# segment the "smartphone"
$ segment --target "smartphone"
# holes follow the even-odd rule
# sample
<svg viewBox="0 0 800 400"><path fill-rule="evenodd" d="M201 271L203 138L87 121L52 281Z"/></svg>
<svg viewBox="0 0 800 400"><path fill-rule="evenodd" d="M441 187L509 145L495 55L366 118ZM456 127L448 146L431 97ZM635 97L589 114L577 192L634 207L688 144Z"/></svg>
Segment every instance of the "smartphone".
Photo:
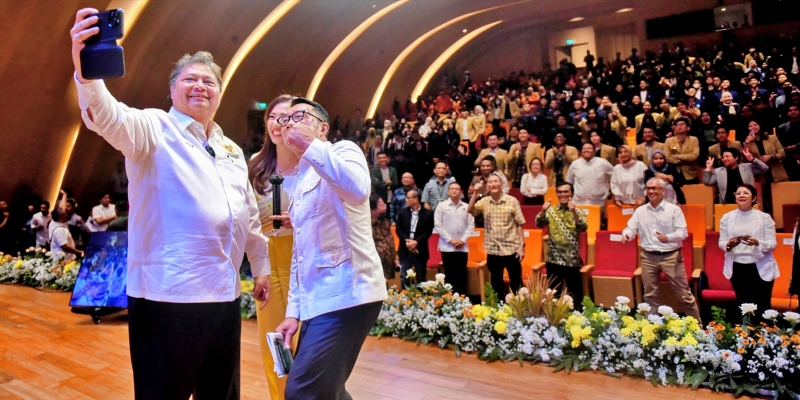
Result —
<svg viewBox="0 0 800 400"><path fill-rule="evenodd" d="M81 61L81 74L84 79L96 79L119 78L125 75L124 51L122 47L117 45L116 41L122 38L124 34L124 13L121 8L90 15L98 17L98 23L92 26L100 27L99 33L85 40L86 47L81 51L80 57Z"/></svg>

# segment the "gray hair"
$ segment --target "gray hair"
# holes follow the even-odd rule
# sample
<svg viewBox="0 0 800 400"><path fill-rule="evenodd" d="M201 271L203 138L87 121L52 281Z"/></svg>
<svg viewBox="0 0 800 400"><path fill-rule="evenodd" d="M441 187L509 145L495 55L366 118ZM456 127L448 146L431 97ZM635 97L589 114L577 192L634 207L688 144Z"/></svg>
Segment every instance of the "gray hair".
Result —
<svg viewBox="0 0 800 400"><path fill-rule="evenodd" d="M478 105L474 107L474 111L479 114L482 114L484 111L483 107L482 107L479 105Z"/></svg>
<svg viewBox="0 0 800 400"><path fill-rule="evenodd" d="M212 54L206 51L199 51L192 55L187 53L180 57L174 66L170 74L169 82L170 88L175 87L178 78L182 71L187 65L194 64L201 64L207 66L212 71L216 78L221 89L222 81L222 68L216 63Z"/></svg>
<svg viewBox="0 0 800 400"><path fill-rule="evenodd" d="M652 182L659 185L660 187L665 188L666 186L666 184L664 180L655 176L647 181L646 185L651 183Z"/></svg>

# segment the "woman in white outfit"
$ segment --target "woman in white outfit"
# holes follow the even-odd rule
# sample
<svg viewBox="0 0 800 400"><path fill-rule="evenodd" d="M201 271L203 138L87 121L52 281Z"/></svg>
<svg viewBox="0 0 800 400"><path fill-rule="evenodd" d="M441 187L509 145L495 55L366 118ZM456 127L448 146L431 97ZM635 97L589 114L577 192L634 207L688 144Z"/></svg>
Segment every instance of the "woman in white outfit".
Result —
<svg viewBox="0 0 800 400"><path fill-rule="evenodd" d="M547 192L548 186L548 178L542 173L543 165L543 161L538 158L534 158L530 161L529 172L522 176L520 186L520 190L523 196L523 205L540 205L544 204L544 196Z"/></svg>
<svg viewBox="0 0 800 400"><path fill-rule="evenodd" d="M638 206L644 203L645 195L645 191L644 172L648 170L647 165L642 162L637 160L632 157L633 153L631 149L628 145L622 145L618 147L616 152L619 163L614 167L610 183L611 191L614 196L614 202L619 208L623 205L634 205Z"/></svg>

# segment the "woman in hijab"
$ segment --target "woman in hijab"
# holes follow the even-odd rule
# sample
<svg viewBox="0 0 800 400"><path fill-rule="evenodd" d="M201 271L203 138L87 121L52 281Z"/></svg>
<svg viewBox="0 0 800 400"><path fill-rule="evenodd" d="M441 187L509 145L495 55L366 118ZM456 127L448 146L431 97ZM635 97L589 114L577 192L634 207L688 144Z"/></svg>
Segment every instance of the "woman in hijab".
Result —
<svg viewBox="0 0 800 400"><path fill-rule="evenodd" d="M665 181L666 185L664 199L673 204L686 204L685 197L681 189L684 183L685 179L682 173L672 166L667 163L665 153L661 150L653 150L651 157L651 165L644 173L644 182L647 182L650 178L657 177Z"/></svg>

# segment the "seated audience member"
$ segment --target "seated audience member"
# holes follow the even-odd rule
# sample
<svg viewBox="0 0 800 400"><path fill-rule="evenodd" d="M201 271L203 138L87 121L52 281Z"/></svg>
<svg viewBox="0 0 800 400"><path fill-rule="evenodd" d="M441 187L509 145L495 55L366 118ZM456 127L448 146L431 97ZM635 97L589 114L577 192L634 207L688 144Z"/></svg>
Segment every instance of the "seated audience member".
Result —
<svg viewBox="0 0 800 400"><path fill-rule="evenodd" d="M708 148L708 153L709 157L713 157L715 162L715 166L721 165L722 157L722 153L728 148L737 149L740 153L743 147L739 141L729 141L729 131L723 126L717 126L715 134L716 141L717 143Z"/></svg>
<svg viewBox="0 0 800 400"><path fill-rule="evenodd" d="M777 245L776 239L775 224L770 215L753 208L757 201L757 191L752 185L740 184L735 193L735 201L738 208L727 213L720 218L719 239L718 245L725 253L723 275L731 281L738 305L751 303L756 305L758 311L754 314L757 322L764 311L771 308L771 298L774 281L780 274L777 264L772 254Z"/></svg>
<svg viewBox="0 0 800 400"><path fill-rule="evenodd" d="M700 150L699 140L696 137L688 135L689 131L689 119L680 117L676 119L673 123L674 136L667 138L664 145L667 149L667 161L677 169L682 172L686 180L686 184L693 184L700 183L697 173L697 166L696 161L699 156Z"/></svg>
<svg viewBox="0 0 800 400"><path fill-rule="evenodd" d="M613 166L604 159L595 156L595 149L593 143L585 143L582 148L581 157L570 165L565 181L571 183L574 188L574 194L573 201L579 205L596 205L601 206L604 210L609 191L609 179L613 171Z"/></svg>
<svg viewBox="0 0 800 400"><path fill-rule="evenodd" d="M549 187L554 187L557 182L562 182L566 180L566 176L571 164L579 157L579 151L574 147L566 144L566 136L560 132L555 135L554 142L554 146L547 150L545 158L545 167L551 170L548 181Z"/></svg>
<svg viewBox="0 0 800 400"><path fill-rule="evenodd" d="M708 158L704 172L704 184L707 186L717 186L719 195L719 200L720 204L734 204L736 201L735 193L741 184L753 185L755 181L755 175L767 172L768 168L762 161L756 158L745 148L742 152L748 163L739 163L740 155L739 151L733 148L727 148L723 151L722 158L722 162L723 166L715 169L713 168L714 162L713 156Z"/></svg>
<svg viewBox="0 0 800 400"><path fill-rule="evenodd" d="M685 204L686 200L681 188L685 183L684 175L671 165L668 165L666 156L664 152L660 150L655 150L652 155L652 161L649 168L644 172L644 183L655 177L659 178L665 182L664 200L673 204Z"/></svg>
<svg viewBox="0 0 800 400"><path fill-rule="evenodd" d="M371 222L372 226L372 235L374 243L380 259L385 279L389 280L395 278L396 266L396 250L394 246L391 229L391 223L388 218L386 205L381 197L373 192L370 197Z"/></svg>
<svg viewBox="0 0 800 400"><path fill-rule="evenodd" d="M635 159L644 163L649 167L651 163L652 153L656 150L667 151L663 143L656 141L655 125L645 125L642 129L643 142L636 145L633 155Z"/></svg>
<svg viewBox="0 0 800 400"><path fill-rule="evenodd" d="M477 182L470 200L467 211L473 215L483 214L485 227L484 246L487 256L487 266L491 275L490 279L493 290L502 298L509 292L503 280L504 270L507 270L510 281L510 290L515 293L522 285L522 278L521 261L524 257L525 252L523 227L525 220L518 202L515 198L502 192L502 181L498 175L494 174L489 176L485 183L488 188L489 195L478 200L478 195L482 190L483 182Z"/></svg>
<svg viewBox="0 0 800 400"><path fill-rule="evenodd" d="M544 204L544 196L547 192L548 186L547 176L543 172L543 162L538 158L534 158L530 161L529 168L529 172L522 176L520 190L523 196L523 205L540 205Z"/></svg>
<svg viewBox="0 0 800 400"><path fill-rule="evenodd" d="M494 157L497 171L501 173L505 170L505 162L508 156L508 152L500 148L497 134L492 133L487 136L487 143L488 147L480 151L478 156L474 163L474 167L479 167L482 160L488 156Z"/></svg>
<svg viewBox="0 0 800 400"><path fill-rule="evenodd" d="M632 151L628 145L623 145L617 148L617 156L619 160L619 164L615 165L613 171L611 178L610 185L615 205L622 208L622 205L633 205L638 206L643 204L645 198L644 183L644 175L648 168L643 162L636 160L632 158Z"/></svg>

